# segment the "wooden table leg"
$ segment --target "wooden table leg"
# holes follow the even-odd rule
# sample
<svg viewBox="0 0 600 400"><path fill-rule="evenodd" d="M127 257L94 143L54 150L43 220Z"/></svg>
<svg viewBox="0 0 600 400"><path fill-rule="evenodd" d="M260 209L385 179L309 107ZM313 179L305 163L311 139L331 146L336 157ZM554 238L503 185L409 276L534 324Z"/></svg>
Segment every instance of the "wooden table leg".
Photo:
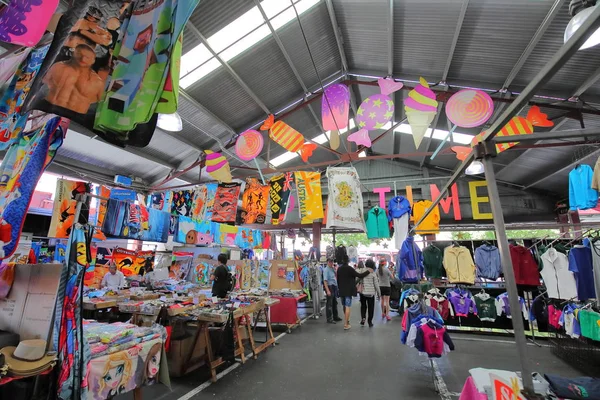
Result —
<svg viewBox="0 0 600 400"><path fill-rule="evenodd" d="M246 317L246 329L253 354L253 358L257 360L258 353L255 344L253 330L249 320L249 316L247 314Z"/></svg>
<svg viewBox="0 0 600 400"><path fill-rule="evenodd" d="M205 355L207 359L207 363L209 367L211 375L211 382L217 382L216 368L214 365L214 357L208 326L208 324L204 322L198 322L203 325L204 335L206 345L205 350Z"/></svg>
<svg viewBox="0 0 600 400"><path fill-rule="evenodd" d="M134 400L143 400L142 391L141 387L136 387L133 392L133 396Z"/></svg>
<svg viewBox="0 0 600 400"><path fill-rule="evenodd" d="M268 331L270 336L270 340L274 341L273 342L274 345L275 343L275 339L273 334L272 327L269 314L269 309L267 306L265 309L265 318Z"/></svg>
<svg viewBox="0 0 600 400"><path fill-rule="evenodd" d="M244 364L246 360L245 355L244 349L243 342L240 335L239 328L239 318L234 318L234 326L235 336L237 340L238 350L240 353L241 363Z"/></svg>

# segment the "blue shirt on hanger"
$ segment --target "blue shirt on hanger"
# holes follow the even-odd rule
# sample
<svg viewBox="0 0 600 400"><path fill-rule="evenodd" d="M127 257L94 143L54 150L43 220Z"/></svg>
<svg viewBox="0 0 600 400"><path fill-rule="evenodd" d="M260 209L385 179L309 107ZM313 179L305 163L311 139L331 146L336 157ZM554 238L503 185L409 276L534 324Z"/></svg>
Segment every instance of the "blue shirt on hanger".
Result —
<svg viewBox="0 0 600 400"><path fill-rule="evenodd" d="M593 263L592 259L591 248L583 246L574 246L569 252L569 270L574 273L576 281L578 298L581 302L591 298L596 298L595 286L594 285Z"/></svg>
<svg viewBox="0 0 600 400"><path fill-rule="evenodd" d="M571 211L579 210L583 210L596 207L598 200L598 192L594 189L592 189L592 183L593 169L588 165L582 164L575 167L569 174L569 202Z"/></svg>

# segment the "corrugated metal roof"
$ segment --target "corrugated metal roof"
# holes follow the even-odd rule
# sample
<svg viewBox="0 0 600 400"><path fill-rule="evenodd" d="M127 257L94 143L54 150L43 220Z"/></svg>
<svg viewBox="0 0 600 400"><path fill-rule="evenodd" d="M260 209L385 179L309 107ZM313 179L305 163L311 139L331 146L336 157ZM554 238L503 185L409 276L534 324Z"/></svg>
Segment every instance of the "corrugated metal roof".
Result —
<svg viewBox="0 0 600 400"><path fill-rule="evenodd" d="M500 88L551 7L553 0L530 1L516 0L482 0L469 3L449 73L449 82L453 79L482 82L487 83L493 87Z"/></svg>
<svg viewBox="0 0 600 400"><path fill-rule="evenodd" d="M207 38L208 38L230 23L234 21L242 15L254 7L255 7L254 0L201 0L191 17L189 21L192 24Z"/></svg>

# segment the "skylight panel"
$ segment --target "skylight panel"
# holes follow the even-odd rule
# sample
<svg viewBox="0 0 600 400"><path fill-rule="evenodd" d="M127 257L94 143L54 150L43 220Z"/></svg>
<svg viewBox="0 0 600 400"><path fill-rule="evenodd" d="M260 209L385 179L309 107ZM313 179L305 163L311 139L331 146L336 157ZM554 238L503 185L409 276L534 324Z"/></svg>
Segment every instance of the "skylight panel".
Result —
<svg viewBox="0 0 600 400"><path fill-rule="evenodd" d="M263 23L264 21L260 12L257 7L254 7L207 39L209 46L217 53L219 53L229 46L241 39Z"/></svg>
<svg viewBox="0 0 600 400"><path fill-rule="evenodd" d="M299 156L298 155L297 153L287 152L270 160L270 162L273 166L277 167Z"/></svg>
<svg viewBox="0 0 600 400"><path fill-rule="evenodd" d="M194 48L184 55L181 59L180 76L185 76L203 64L213 56L203 43Z"/></svg>
<svg viewBox="0 0 600 400"><path fill-rule="evenodd" d="M221 58L225 61L228 61L235 57L244 51L248 49L253 46L266 37L270 34L270 30L266 24L265 24L254 31L228 48L220 54Z"/></svg>
<svg viewBox="0 0 600 400"><path fill-rule="evenodd" d="M208 74L221 66L221 63L217 59L213 58L207 62L187 75L180 79L180 87L185 89L193 84Z"/></svg>

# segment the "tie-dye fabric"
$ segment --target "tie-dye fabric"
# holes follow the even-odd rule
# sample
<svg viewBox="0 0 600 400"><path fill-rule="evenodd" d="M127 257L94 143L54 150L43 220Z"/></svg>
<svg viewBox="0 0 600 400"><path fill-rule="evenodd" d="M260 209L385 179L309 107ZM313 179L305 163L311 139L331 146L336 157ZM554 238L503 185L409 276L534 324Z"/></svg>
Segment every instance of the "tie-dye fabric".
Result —
<svg viewBox="0 0 600 400"><path fill-rule="evenodd" d="M44 34L47 26L59 3L59 0L10 0L8 4L0 9L0 41L22 46L31 47L36 45L40 40Z"/></svg>
<svg viewBox="0 0 600 400"><path fill-rule="evenodd" d="M6 258L13 254L18 244L26 215L35 188L42 173L53 159L63 140L63 132L59 125L61 119L55 116L41 126L27 132L22 132L5 155L0 166L0 259Z"/></svg>
<svg viewBox="0 0 600 400"><path fill-rule="evenodd" d="M241 215L242 219L242 223L247 224L255 224L253 223L261 224L265 223L270 187L269 185L263 185L255 178L248 179L242 200L242 211Z"/></svg>
<svg viewBox="0 0 600 400"><path fill-rule="evenodd" d="M212 222L229 223L234 224L236 219L237 204L241 187L241 183L222 183L218 185L216 193L212 216Z"/></svg>
<svg viewBox="0 0 600 400"><path fill-rule="evenodd" d="M32 50L22 62L13 77L10 84L4 93L0 102L0 150L5 150L18 138L20 134L25 128L29 114L23 111L23 105L27 96L30 91L33 81L40 69L43 61L49 49L49 45L40 48Z"/></svg>
<svg viewBox="0 0 600 400"><path fill-rule="evenodd" d="M296 172L295 174L296 184L298 195L301 223L311 223L317 219L322 219L324 216L321 185L320 183L321 173L317 172Z"/></svg>
<svg viewBox="0 0 600 400"><path fill-rule="evenodd" d="M95 123L95 128L102 131L125 132L132 130L137 124L148 122L155 112L163 91L169 70L170 62L180 35L186 23L200 0L159 0L155 1L136 1L125 33L117 53L118 57L107 84L108 90L99 107Z"/></svg>
<svg viewBox="0 0 600 400"><path fill-rule="evenodd" d="M329 167L327 170L328 188L327 217L327 228L347 228L362 231L366 231L363 213L363 201L359 178L358 174L354 167Z"/></svg>

